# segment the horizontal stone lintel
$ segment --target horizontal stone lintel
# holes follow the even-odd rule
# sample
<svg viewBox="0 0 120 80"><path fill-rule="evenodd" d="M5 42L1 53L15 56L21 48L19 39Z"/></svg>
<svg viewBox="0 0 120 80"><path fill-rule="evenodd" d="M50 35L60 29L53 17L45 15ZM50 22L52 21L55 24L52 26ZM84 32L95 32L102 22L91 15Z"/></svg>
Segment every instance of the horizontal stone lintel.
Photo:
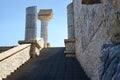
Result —
<svg viewBox="0 0 120 80"><path fill-rule="evenodd" d="M65 43L69 43L74 42L75 44L75 39L65 39L64 41Z"/></svg>
<svg viewBox="0 0 120 80"><path fill-rule="evenodd" d="M39 44L38 45L37 40L33 40L31 41L18 41L19 44L34 44L37 48L41 48Z"/></svg>

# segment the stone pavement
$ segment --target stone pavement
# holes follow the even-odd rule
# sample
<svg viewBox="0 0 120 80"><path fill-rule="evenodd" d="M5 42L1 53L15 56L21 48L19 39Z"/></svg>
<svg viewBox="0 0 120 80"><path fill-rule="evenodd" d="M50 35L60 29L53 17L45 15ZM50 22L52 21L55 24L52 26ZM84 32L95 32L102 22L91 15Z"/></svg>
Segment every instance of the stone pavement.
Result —
<svg viewBox="0 0 120 80"><path fill-rule="evenodd" d="M60 47L56 48L46 48L41 51L41 55L39 57L32 59L27 62L17 70L9 76L8 77L7 79L3 79L6 80L89 80L88 78L82 69L80 65L76 59L75 58L67 57L64 56L64 48Z"/></svg>

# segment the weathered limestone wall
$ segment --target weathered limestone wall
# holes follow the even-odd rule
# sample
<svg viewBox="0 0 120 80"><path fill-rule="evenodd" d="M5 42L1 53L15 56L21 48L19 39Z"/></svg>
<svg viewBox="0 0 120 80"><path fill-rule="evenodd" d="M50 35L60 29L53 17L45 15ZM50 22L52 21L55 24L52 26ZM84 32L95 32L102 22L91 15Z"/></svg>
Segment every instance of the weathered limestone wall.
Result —
<svg viewBox="0 0 120 80"><path fill-rule="evenodd" d="M44 47L44 42L43 38L37 38L37 39L32 41L32 39L30 42L22 41L17 42L20 44L31 44L30 56L32 57L36 57L40 55L40 49L41 51Z"/></svg>
<svg viewBox="0 0 120 80"><path fill-rule="evenodd" d="M76 56L82 66L88 75L91 79L92 80L99 80L99 74L98 70L100 59L99 60L99 55L101 48L101 47L107 40L106 35L105 37L106 31L104 27L104 20L103 13L102 4L87 5L81 4L81 0L75 0L73 1L74 7L74 25L75 31L76 47Z"/></svg>
<svg viewBox="0 0 120 80"><path fill-rule="evenodd" d="M103 45L100 56L101 61L101 65L99 69L100 69L100 79L103 80L120 80L120 0L103 0L103 5L105 20L105 27L107 27L107 31L110 37L110 39L108 43Z"/></svg>
<svg viewBox="0 0 120 80"><path fill-rule="evenodd" d="M44 47L44 39L43 38L39 38L35 41L38 41L36 42L40 47L35 46L35 51L34 51L37 56L41 55L40 54L40 52Z"/></svg>
<svg viewBox="0 0 120 80"><path fill-rule="evenodd" d="M120 26L120 19L119 21L120 13L119 15L120 8L119 3L120 5L120 0L103 0L102 3L89 5L83 4L82 3L83 0L73 0L74 9L74 26L75 30L76 48L76 56L82 66L88 75L91 79L92 80L100 80L99 75L99 69L98 69L101 63L100 56L100 52L103 45L103 44L108 43L111 38L113 42L114 40L115 39L111 37L117 35L120 33L120 29L119 24ZM85 0L88 1L90 0ZM119 39L118 37L117 39Z"/></svg>
<svg viewBox="0 0 120 80"><path fill-rule="evenodd" d="M28 44L22 44L24 45L20 45L16 47L2 53L0 53L0 80L2 80L2 78L6 78L8 74L9 75L10 75L12 71L13 73L15 69L16 70L18 68L28 60L30 59L30 46L32 45Z"/></svg>
<svg viewBox="0 0 120 80"><path fill-rule="evenodd" d="M74 57L75 55L75 40L73 39L66 39L64 40L65 44L65 51L64 52L67 57Z"/></svg>

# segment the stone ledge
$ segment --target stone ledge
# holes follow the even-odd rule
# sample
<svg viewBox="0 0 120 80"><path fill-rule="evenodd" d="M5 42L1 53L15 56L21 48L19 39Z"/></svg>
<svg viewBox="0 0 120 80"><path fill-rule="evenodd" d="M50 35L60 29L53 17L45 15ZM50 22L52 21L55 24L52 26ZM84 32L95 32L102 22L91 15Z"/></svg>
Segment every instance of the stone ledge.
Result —
<svg viewBox="0 0 120 80"><path fill-rule="evenodd" d="M67 43L75 42L77 40L73 39L65 39L64 42Z"/></svg>
<svg viewBox="0 0 120 80"><path fill-rule="evenodd" d="M75 51L64 51L65 54L75 54Z"/></svg>
<svg viewBox="0 0 120 80"><path fill-rule="evenodd" d="M68 57L75 57L75 51L64 51L65 56Z"/></svg>
<svg viewBox="0 0 120 80"><path fill-rule="evenodd" d="M0 53L8 50L17 46L18 45L14 46L0 46Z"/></svg>
<svg viewBox="0 0 120 80"><path fill-rule="evenodd" d="M16 68L18 68L23 64L30 59L30 54L29 56L30 48L30 44L22 44L24 45L20 45L9 50L2 53L0 53L0 80L2 80L2 79L7 77L7 75L9 75L16 70L18 69Z"/></svg>
<svg viewBox="0 0 120 80"><path fill-rule="evenodd" d="M31 44L30 53L31 58L32 58L36 57L40 55L40 50L44 47L44 43L43 38L37 38L39 39L28 41L18 41L19 44Z"/></svg>
<svg viewBox="0 0 120 80"><path fill-rule="evenodd" d="M23 40L17 42L20 44L34 44L36 47L41 48L37 41L38 40L26 41L21 41Z"/></svg>
<svg viewBox="0 0 120 80"><path fill-rule="evenodd" d="M2 61L7 58L17 53L18 52L19 52L26 48L30 46L30 44L24 44L26 45L21 45L13 48L7 51L0 53L0 61Z"/></svg>

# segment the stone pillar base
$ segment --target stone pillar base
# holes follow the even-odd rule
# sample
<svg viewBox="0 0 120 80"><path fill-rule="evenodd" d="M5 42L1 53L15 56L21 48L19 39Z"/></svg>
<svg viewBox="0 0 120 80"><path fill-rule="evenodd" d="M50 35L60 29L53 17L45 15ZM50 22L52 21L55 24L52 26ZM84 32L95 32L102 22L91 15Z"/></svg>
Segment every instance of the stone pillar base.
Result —
<svg viewBox="0 0 120 80"><path fill-rule="evenodd" d="M47 43L47 46L48 48L51 47L50 43Z"/></svg>
<svg viewBox="0 0 120 80"><path fill-rule="evenodd" d="M64 40L65 44L65 51L64 52L65 56L70 57L75 57L75 39L66 39Z"/></svg>
<svg viewBox="0 0 120 80"><path fill-rule="evenodd" d="M40 55L40 48L41 48L38 42L36 41L38 40L34 40L29 42L23 41L18 41L19 44L31 44L30 53L31 58L32 58L36 57Z"/></svg>
<svg viewBox="0 0 120 80"><path fill-rule="evenodd" d="M44 43L44 48L49 48L50 46L51 48L50 43L46 43L45 45Z"/></svg>

